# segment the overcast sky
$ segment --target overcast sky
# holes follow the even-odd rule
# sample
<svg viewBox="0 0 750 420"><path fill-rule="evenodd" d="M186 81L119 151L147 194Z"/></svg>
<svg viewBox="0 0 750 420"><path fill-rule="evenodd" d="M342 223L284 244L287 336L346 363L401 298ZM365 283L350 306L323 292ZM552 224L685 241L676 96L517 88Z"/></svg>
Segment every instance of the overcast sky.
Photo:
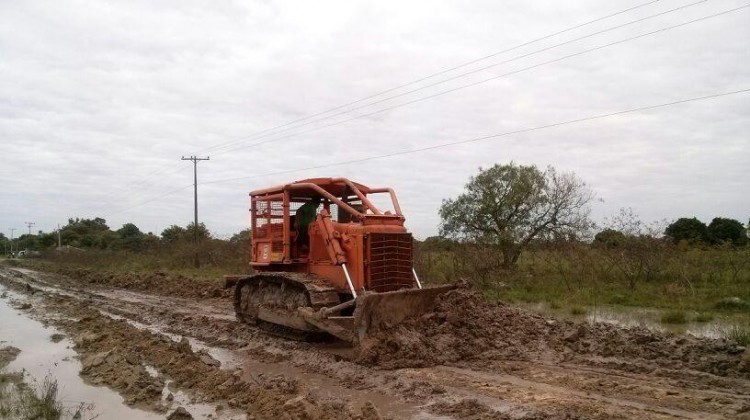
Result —
<svg viewBox="0 0 750 420"><path fill-rule="evenodd" d="M247 227L248 190L308 177L343 176L368 185L395 187L411 229L419 239L437 233L440 200L457 195L478 168L512 161L572 171L588 183L600 199L591 206L597 221L629 206L646 221L696 216L707 222L716 215L747 221L750 216L750 101L749 92L399 156L309 170L295 170L517 130L657 104L750 88L750 7L628 41L616 42L745 5L738 1L644 0L610 1L263 1L0 1L0 231L26 232L24 221L36 222L34 229L51 230L71 217L104 217L114 230L129 221L156 234L171 224L185 225L193 220L192 163L179 161L182 155L211 156L199 165L200 220L221 237ZM439 72L635 6L640 7L333 111L290 125L286 124L414 81ZM455 88L461 89L417 102L410 102Z"/></svg>

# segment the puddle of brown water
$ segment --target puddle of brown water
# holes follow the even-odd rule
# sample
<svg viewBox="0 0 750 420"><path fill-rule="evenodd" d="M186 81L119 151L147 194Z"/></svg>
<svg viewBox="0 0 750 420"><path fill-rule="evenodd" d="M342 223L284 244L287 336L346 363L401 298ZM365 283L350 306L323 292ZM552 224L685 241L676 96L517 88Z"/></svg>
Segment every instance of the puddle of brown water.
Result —
<svg viewBox="0 0 750 420"><path fill-rule="evenodd" d="M145 420L162 419L161 415L131 408L123 404L123 399L116 392L104 387L97 387L86 384L78 374L82 366L76 358L76 352L71 349L73 343L66 339L54 344L49 337L58 331L44 326L39 322L27 317L9 305L8 298L21 300L20 296L8 292L7 299L0 299L0 346L14 346L22 350L16 360L10 363L6 370L13 371L26 371L33 382L41 383L47 375L58 381L59 388L58 396L66 408L73 409L81 403L94 404L92 414L98 414L100 418ZM0 285L0 292L5 292L4 288Z"/></svg>
<svg viewBox="0 0 750 420"><path fill-rule="evenodd" d="M566 308L557 309L551 308L545 303L537 303L535 304L519 304L521 308L553 317L593 323L607 323L626 328L643 327L656 332L666 332L690 335L697 337L718 339L726 337L726 333L733 325L742 325L750 323L750 317L740 315L730 316L715 313L713 320L704 323L690 322L683 324L665 324L661 322L662 311L654 308L626 307L606 305L595 307L584 307L586 313L582 315L571 315Z"/></svg>
<svg viewBox="0 0 750 420"><path fill-rule="evenodd" d="M86 384L78 374L81 368L76 352L72 348L73 344L68 338L54 344L49 337L58 331L24 315L9 305L8 300L25 301L25 297L7 290L0 284L0 293L6 292L7 299L0 299L0 346L12 345L21 349L21 353L8 367L9 371L25 370L34 381L40 382L48 375L57 380L60 387L59 396L66 407L77 407L81 402L95 404L92 412L97 418L139 420L163 419L164 415L128 407L117 393L105 387L97 387ZM219 413L212 405L191 402L191 398L183 392L170 387L171 380L166 380L162 398L166 405L175 408L182 406L196 418L211 418L219 420L245 419L246 415L235 410L225 410ZM223 349L213 349L196 340L191 339L191 344L195 350L206 349L227 368L234 366L227 351ZM182 337L164 333L157 328L126 320L135 327L167 335L174 340L178 340ZM159 374L151 367L146 366L150 374ZM166 398L171 392L173 399L170 405ZM104 313L112 318L123 319L117 315ZM61 292L55 288L52 292Z"/></svg>

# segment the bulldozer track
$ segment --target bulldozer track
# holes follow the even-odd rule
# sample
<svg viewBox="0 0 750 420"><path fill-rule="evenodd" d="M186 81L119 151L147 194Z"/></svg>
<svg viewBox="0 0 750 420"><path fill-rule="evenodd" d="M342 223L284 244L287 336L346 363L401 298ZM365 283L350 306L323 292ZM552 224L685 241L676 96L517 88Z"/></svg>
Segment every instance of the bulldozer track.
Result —
<svg viewBox="0 0 750 420"><path fill-rule="evenodd" d="M319 341L326 335L303 322L297 311L300 307L309 307L315 310L340 303L335 289L327 285L324 279L309 275L294 273L264 273L249 276L239 279L234 289L234 308L237 319L241 322L257 326L271 334L298 341ZM279 322L274 322L268 319L271 314ZM266 319L259 314L263 311Z"/></svg>
<svg viewBox="0 0 750 420"><path fill-rule="evenodd" d="M259 319L255 325L267 333L274 336L290 340L302 342L318 342L329 341L329 337L324 333L307 331L303 331L261 320Z"/></svg>

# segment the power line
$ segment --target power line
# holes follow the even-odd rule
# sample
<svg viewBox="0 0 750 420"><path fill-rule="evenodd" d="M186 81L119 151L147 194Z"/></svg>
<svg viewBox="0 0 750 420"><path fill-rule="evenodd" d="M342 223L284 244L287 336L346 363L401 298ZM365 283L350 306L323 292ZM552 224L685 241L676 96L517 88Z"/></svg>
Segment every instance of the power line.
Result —
<svg viewBox="0 0 750 420"><path fill-rule="evenodd" d="M266 173L250 176L230 178L204 182L200 185L224 183L303 171L364 162L396 156L416 153L463 144L476 142L536 131L583 122L607 118L615 116L662 108L687 103L713 99L738 94L750 92L750 88L684 99L655 105L651 105L603 114L596 115L538 126L479 137L434 145L421 148L371 156L326 164ZM108 216L119 213L148 204L167 196L173 195L190 187L192 185L187 185L152 198L104 216Z"/></svg>
<svg viewBox="0 0 750 420"><path fill-rule="evenodd" d="M212 184L257 178L259 177L276 175L350 164L402 155L411 154L458 145L476 142L536 131L616 116L667 107L687 103L718 98L736 94L750 92L750 88L738 90L679 100L655 105L651 105L603 114L596 115L538 126L479 137L450 142L409 150L405 150L384 154L348 160L327 164L317 165L294 169L267 173L251 176L231 178L205 182L202 184Z"/></svg>
<svg viewBox="0 0 750 420"><path fill-rule="evenodd" d="M653 0L579 24L567 28L505 49L449 68L431 74L401 85L381 91L363 98L274 127L257 132L251 135L210 147L202 150L212 150L225 148L249 140L272 136L294 129L332 118L399 97L462 77L541 52L639 22L699 4L708 0L703 0L653 15L600 31L508 60L455 76L432 84L339 113L315 120L293 127L260 136L256 135L282 128L362 102L402 88L416 84L429 79L488 59L589 25L659 2L659 0ZM253 147L271 141L292 137L343 123L370 115L367 114L302 132L251 144L245 147ZM151 177L165 171L167 169L157 169L123 192L127 192L147 183ZM244 147L237 147L219 152L219 154L238 150ZM105 206L109 205L112 199Z"/></svg>
<svg viewBox="0 0 750 420"><path fill-rule="evenodd" d="M256 132L227 142L218 144L200 151L209 151L223 148L229 145L245 140L255 138L256 135L292 125L302 121L322 115L374 98L378 96L398 90L450 72L526 46L593 24L658 2L661 0L653 0L631 7L579 24L567 28L505 49L491 54L468 61L463 63L428 75L411 81L370 95L362 98L315 113L294 120L277 126L262 130Z"/></svg>
<svg viewBox="0 0 750 420"><path fill-rule="evenodd" d="M513 74L590 52L632 40L677 28L701 21L716 17L750 7L750 3L738 7L678 24L603 45L542 63L519 70L448 90L400 104L330 124L275 139L275 140L300 135L312 131L344 123L355 119L362 118L380 113L463 89ZM201 183L207 184L233 181L271 175L288 173L331 166L341 165L403 154L413 153L439 147L445 147L452 144L447 144L420 149L399 152L360 159L329 164L276 172L247 177L231 178ZM714 95L650 107L619 112L625 113L671 105L679 103L705 99L737 93L745 92L745 90ZM149 203L165 196L171 195L190 187L186 186L151 199L111 214L115 214L124 211ZM519 132L510 132L499 135L488 136L488 138L497 137L503 135L517 134ZM580 121L576 120L552 125L553 126L567 124ZM551 127L545 126L527 130L531 131ZM609 115L588 118L583 120L603 118ZM470 141L478 141L485 138L479 138ZM251 147L256 144L246 146Z"/></svg>
<svg viewBox="0 0 750 420"><path fill-rule="evenodd" d="M104 217L108 217L112 215L118 214L150 203L165 197L173 195L186 189L190 188L193 185L188 185L172 190L165 193L152 198L131 206L103 215Z"/></svg>
<svg viewBox="0 0 750 420"><path fill-rule="evenodd" d="M745 8L750 7L750 3L742 6L670 26L605 44L543 62L467 84L435 93L430 95L405 102L335 122L323 125L299 132L271 139L261 141L247 145L226 150L223 152L230 152L252 147L267 143L301 135L346 123L355 120L375 115L454 92L512 75L520 73L540 67L569 59L575 57L648 36L678 28L734 12Z"/></svg>

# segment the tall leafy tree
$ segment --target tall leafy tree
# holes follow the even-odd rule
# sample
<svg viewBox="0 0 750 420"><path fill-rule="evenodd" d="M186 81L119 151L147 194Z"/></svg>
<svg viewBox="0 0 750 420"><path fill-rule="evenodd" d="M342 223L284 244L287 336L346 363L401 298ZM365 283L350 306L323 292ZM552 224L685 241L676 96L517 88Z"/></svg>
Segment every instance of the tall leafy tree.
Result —
<svg viewBox="0 0 750 420"><path fill-rule="evenodd" d="M618 248L622 246L627 240L626 235L622 232L618 230L608 228L603 230L599 232L595 235L593 244L596 246L608 248Z"/></svg>
<svg viewBox="0 0 750 420"><path fill-rule="evenodd" d="M69 219L67 225L61 228L61 233L64 243L72 246L89 248L93 247L105 249L117 239L116 234L110 230L106 223L106 220L98 217L93 219Z"/></svg>
<svg viewBox="0 0 750 420"><path fill-rule="evenodd" d="M681 218L673 222L666 228L664 233L676 243L683 241L694 243L706 242L708 239L708 229L707 225L694 217L692 218Z"/></svg>
<svg viewBox="0 0 750 420"><path fill-rule="evenodd" d="M199 240L208 239L211 237L209 230L206 227L204 223L199 223L197 227L197 237ZM195 223L189 223L185 229L185 239L191 240L195 238L196 234L196 230Z"/></svg>
<svg viewBox="0 0 750 420"><path fill-rule="evenodd" d="M117 245L120 247L131 250L137 250L142 248L145 238L145 236L135 224L131 223L126 223L116 232L119 238Z"/></svg>
<svg viewBox="0 0 750 420"><path fill-rule="evenodd" d="M162 241L169 243L173 243L182 240L185 236L185 230L183 227L176 225L171 225L162 231L161 235Z"/></svg>
<svg viewBox="0 0 750 420"><path fill-rule="evenodd" d="M495 248L503 254L503 266L510 267L515 265L523 249L534 239L555 236L574 236L588 229L590 224L588 203L593 199L593 194L587 185L572 173L558 173L552 166L542 170L533 165L529 166L517 165L512 162L505 165L497 164L487 169L480 169L478 174L470 178L463 193L455 198L444 200L440 209L441 223L440 229L441 235L454 239L468 241Z"/></svg>
<svg viewBox="0 0 750 420"><path fill-rule="evenodd" d="M0 249L2 249L4 253L9 253L10 251L10 240L2 233L0 233Z"/></svg>
<svg viewBox="0 0 750 420"><path fill-rule="evenodd" d="M745 245L748 241L747 232L742 223L734 219L715 217L708 226L708 236L712 243L716 244L729 243L740 246Z"/></svg>

